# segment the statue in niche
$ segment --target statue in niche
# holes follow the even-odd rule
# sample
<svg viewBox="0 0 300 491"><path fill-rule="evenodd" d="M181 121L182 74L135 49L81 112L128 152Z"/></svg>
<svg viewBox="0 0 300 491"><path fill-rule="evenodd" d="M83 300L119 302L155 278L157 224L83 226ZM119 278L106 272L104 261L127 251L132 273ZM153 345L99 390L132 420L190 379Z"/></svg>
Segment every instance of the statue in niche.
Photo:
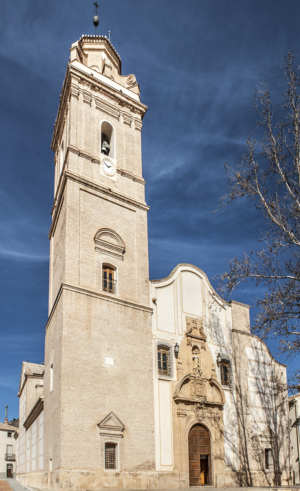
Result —
<svg viewBox="0 0 300 491"><path fill-rule="evenodd" d="M193 371L196 372L200 372L200 354L198 349L193 349L192 355L193 365Z"/></svg>
<svg viewBox="0 0 300 491"><path fill-rule="evenodd" d="M101 153L102 153L108 156L110 151L110 146L108 138L103 132L101 135L101 142L102 140L101 147Z"/></svg>

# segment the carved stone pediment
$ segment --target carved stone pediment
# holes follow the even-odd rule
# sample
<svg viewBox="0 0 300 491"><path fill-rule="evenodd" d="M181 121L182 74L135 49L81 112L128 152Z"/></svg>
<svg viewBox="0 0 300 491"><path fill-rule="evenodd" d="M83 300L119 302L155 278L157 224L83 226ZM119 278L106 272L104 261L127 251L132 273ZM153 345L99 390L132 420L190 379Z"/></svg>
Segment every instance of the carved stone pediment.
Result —
<svg viewBox="0 0 300 491"><path fill-rule="evenodd" d="M199 341L206 341L206 336L203 329L203 322L202 320L193 318L186 316L186 329L187 327L186 337L189 339L193 339Z"/></svg>
<svg viewBox="0 0 300 491"><path fill-rule="evenodd" d="M212 378L208 379L192 372L191 374L185 375L177 384L175 389L173 398L175 402L184 402L189 404L197 402L204 405L218 406L220 407L224 405L226 401L224 391L218 381Z"/></svg>
<svg viewBox="0 0 300 491"><path fill-rule="evenodd" d="M125 428L125 426L117 416L112 412L111 412L97 424L101 431L102 430L103 430L111 432L111 431L116 432L123 432Z"/></svg>
<svg viewBox="0 0 300 491"><path fill-rule="evenodd" d="M98 231L94 238L95 244L95 249L103 254L109 255L118 258L122 260L125 252L125 245L122 239L117 233L112 230L107 228L103 228Z"/></svg>

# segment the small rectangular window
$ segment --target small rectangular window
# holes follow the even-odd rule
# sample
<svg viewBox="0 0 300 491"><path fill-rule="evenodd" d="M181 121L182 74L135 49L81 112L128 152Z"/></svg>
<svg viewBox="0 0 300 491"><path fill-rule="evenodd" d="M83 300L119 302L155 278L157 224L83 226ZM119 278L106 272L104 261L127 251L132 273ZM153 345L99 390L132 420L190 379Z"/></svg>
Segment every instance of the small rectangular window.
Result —
<svg viewBox="0 0 300 491"><path fill-rule="evenodd" d="M7 445L7 456L11 457L13 454L13 446L11 445Z"/></svg>
<svg viewBox="0 0 300 491"><path fill-rule="evenodd" d="M270 469L271 467L271 449L265 449L265 469Z"/></svg>
<svg viewBox="0 0 300 491"><path fill-rule="evenodd" d="M157 351L158 372L158 374L163 375L170 376L171 374L170 353L170 348L166 346L158 346Z"/></svg>
<svg viewBox="0 0 300 491"><path fill-rule="evenodd" d="M228 386L229 384L229 367L228 363L224 362L221 362L220 364L221 380L221 384L224 385Z"/></svg>
<svg viewBox="0 0 300 491"><path fill-rule="evenodd" d="M116 469L116 444L112 443L105 443L105 469Z"/></svg>
<svg viewBox="0 0 300 491"><path fill-rule="evenodd" d="M11 438L12 436L12 432L8 432L7 435L7 437Z"/></svg>
<svg viewBox="0 0 300 491"><path fill-rule="evenodd" d="M105 291L111 293L115 293L116 291L116 282L114 276L114 270L108 267L103 267L103 272L102 285L103 291Z"/></svg>

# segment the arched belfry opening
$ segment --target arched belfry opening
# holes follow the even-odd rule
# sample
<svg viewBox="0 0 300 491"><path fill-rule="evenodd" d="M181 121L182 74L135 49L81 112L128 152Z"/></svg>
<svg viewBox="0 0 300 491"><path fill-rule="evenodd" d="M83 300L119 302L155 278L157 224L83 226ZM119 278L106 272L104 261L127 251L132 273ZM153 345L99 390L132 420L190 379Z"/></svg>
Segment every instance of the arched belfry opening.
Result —
<svg viewBox="0 0 300 491"><path fill-rule="evenodd" d="M111 159L115 159L115 132L113 126L107 121L103 121L101 125L101 152L102 156L107 156L111 158Z"/></svg>
<svg viewBox="0 0 300 491"><path fill-rule="evenodd" d="M206 427L200 424L196 424L191 429L189 433L188 443L189 447L189 468L190 486L203 486L211 483L211 447L210 434Z"/></svg>

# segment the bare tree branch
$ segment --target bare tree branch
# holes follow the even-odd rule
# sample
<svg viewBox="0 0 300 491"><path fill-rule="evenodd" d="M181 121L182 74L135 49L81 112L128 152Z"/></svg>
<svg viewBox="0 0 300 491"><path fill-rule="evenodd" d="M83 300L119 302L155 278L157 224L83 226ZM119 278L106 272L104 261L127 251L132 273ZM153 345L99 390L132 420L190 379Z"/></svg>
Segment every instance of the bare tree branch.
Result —
<svg viewBox="0 0 300 491"><path fill-rule="evenodd" d="M229 262L228 270L220 276L219 292L227 297L249 280L265 286L265 297L257 300L258 313L255 320L254 331L266 338L271 335L279 340L280 349L292 356L300 352L300 274L300 89L300 80L295 64L295 56L291 51L283 61L282 68L286 81L286 86L280 111L285 113L281 119L275 117L274 106L268 89L264 84L261 91L255 90L253 107L257 111L259 118L256 128L247 139L247 153L243 155L241 163L234 166L225 165L226 174L229 187L227 194L220 199L220 207L224 207L242 198L250 198L256 208L263 216L266 222L265 231L261 233L260 242L264 242L264 248L247 253L240 259L236 257Z"/></svg>

